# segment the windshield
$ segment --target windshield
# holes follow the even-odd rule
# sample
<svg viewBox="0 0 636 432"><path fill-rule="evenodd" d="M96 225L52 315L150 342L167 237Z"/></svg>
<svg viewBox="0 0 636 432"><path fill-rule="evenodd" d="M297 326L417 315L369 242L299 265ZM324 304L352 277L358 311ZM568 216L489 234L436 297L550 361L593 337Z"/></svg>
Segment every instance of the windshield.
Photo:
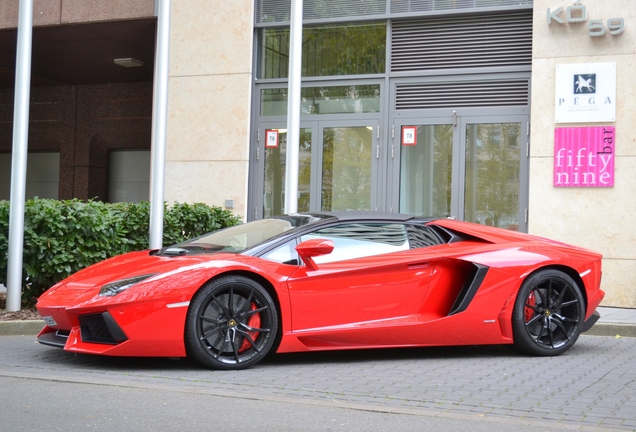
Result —
<svg viewBox="0 0 636 432"><path fill-rule="evenodd" d="M270 239L278 236L296 227L320 220L322 216L306 215L290 215L288 216L279 216L255 221L212 232L196 238L162 249L161 254L172 255L182 255L194 253L202 253L225 252L240 253Z"/></svg>

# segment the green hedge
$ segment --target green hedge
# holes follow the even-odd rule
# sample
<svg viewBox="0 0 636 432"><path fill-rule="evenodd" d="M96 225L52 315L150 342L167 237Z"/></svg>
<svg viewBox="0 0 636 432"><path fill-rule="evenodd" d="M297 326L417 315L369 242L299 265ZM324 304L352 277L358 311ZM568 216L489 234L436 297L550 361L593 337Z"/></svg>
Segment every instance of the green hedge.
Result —
<svg viewBox="0 0 636 432"><path fill-rule="evenodd" d="M27 201L25 207L23 269L23 304L32 305L37 297L52 285L83 268L110 257L124 253L148 248L150 209L150 202L109 204L97 201L70 200L66 201L36 199ZM171 245L207 232L239 223L239 218L227 210L203 204L183 204L165 205L163 245ZM9 201L0 201L0 282L6 286L9 225Z"/></svg>

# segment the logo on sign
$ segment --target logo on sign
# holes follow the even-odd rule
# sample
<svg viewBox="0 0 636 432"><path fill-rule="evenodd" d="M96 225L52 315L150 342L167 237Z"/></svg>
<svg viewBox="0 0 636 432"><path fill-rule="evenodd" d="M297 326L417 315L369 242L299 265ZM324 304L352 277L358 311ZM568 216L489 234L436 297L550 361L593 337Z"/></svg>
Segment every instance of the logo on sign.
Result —
<svg viewBox="0 0 636 432"><path fill-rule="evenodd" d="M582 74L574 76L574 94L592 94L596 93L596 74Z"/></svg>

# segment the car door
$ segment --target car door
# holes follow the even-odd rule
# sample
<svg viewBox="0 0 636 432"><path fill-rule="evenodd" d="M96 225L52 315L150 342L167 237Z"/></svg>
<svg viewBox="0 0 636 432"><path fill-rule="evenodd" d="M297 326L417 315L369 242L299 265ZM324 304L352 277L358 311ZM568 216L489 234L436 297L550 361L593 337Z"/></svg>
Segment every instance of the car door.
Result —
<svg viewBox="0 0 636 432"><path fill-rule="evenodd" d="M350 344L340 339L346 334L352 335L352 345L380 345L399 342L399 330L392 334L386 331L387 327L412 324L418 322L418 316L434 265L430 264L438 254L415 244L411 232L414 228L403 223L389 222L344 222L301 236L301 242L313 239L325 239L333 242L334 248L331 253L313 258L317 266L316 270L301 265L288 280L288 286L292 311L292 332L327 333L331 336L321 336L324 342Z"/></svg>

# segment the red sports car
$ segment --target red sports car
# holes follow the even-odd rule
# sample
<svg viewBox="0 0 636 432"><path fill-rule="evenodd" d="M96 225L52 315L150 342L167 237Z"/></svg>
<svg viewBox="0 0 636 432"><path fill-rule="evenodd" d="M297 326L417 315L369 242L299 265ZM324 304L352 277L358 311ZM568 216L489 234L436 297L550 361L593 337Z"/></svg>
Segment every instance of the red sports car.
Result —
<svg viewBox="0 0 636 432"><path fill-rule="evenodd" d="M56 284L40 297L37 307L47 326L37 335L40 342L73 352L119 356L189 356L214 369L243 369L254 365L269 353L397 347L490 344L511 344L523 353L548 356L564 353L600 317L595 310L605 294L600 288L602 256L592 251L520 233L449 219L423 219L405 215L355 212L294 214L263 219L221 230L163 249L129 253L95 264Z"/></svg>

